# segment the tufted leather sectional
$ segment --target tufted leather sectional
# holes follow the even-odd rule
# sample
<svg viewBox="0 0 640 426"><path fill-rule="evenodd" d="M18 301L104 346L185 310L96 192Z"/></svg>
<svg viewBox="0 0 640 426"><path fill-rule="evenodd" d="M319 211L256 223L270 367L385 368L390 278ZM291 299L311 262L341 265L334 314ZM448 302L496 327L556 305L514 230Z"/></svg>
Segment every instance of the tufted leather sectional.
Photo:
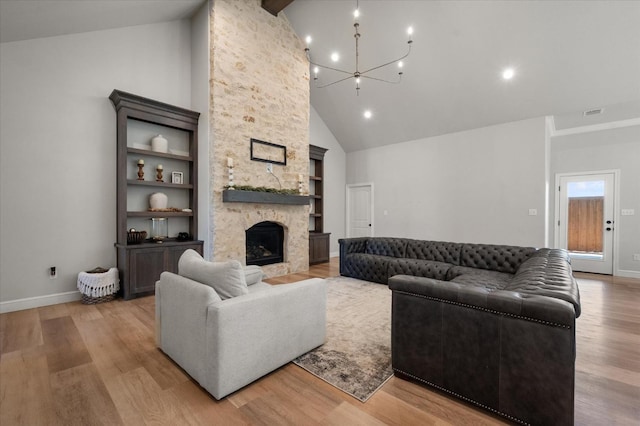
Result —
<svg viewBox="0 0 640 426"><path fill-rule="evenodd" d="M523 424L572 425L574 414L575 340L575 320L580 314L579 292L566 251L557 249L538 249L526 247L428 241L399 238L353 238L340 240L340 275L387 284L392 291L392 366L397 375L416 380Z"/></svg>

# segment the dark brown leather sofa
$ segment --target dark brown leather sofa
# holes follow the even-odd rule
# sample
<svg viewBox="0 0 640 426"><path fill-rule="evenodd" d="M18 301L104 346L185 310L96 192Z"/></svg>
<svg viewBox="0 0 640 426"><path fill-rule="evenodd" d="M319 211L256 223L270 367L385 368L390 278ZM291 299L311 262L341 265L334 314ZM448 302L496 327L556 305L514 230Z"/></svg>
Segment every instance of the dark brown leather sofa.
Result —
<svg viewBox="0 0 640 426"><path fill-rule="evenodd" d="M387 284L392 291L392 365L396 375L421 382L522 424L573 425L574 409L575 345L575 321L580 313L579 293L566 251L555 249L537 249L524 247L427 241L398 238L356 238L340 240L340 271L342 275Z"/></svg>

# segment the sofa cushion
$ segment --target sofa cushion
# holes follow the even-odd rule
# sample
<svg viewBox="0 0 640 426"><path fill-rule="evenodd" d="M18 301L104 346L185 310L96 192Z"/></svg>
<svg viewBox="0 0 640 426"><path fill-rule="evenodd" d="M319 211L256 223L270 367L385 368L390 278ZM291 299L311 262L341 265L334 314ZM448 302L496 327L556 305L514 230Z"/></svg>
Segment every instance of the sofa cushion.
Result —
<svg viewBox="0 0 640 426"><path fill-rule="evenodd" d="M390 260L394 259L387 256L382 256L360 253L353 253L348 255L344 270L340 272L342 275L368 281L386 284L388 280L388 265Z"/></svg>
<svg viewBox="0 0 640 426"><path fill-rule="evenodd" d="M462 244L449 242L414 240L408 240L406 252L406 257L412 259L421 259L447 263L455 265L460 265L460 255Z"/></svg>
<svg viewBox="0 0 640 426"><path fill-rule="evenodd" d="M511 279L511 275L492 271L485 271L490 273L479 273L458 275L451 281L460 284L470 286L478 287L492 291L504 289L509 283Z"/></svg>
<svg viewBox="0 0 640 426"><path fill-rule="evenodd" d="M464 266L473 268L490 270L514 274L525 260L535 253L537 249L530 247L511 246L501 245L473 244L463 244L461 253L460 266Z"/></svg>
<svg viewBox="0 0 640 426"><path fill-rule="evenodd" d="M400 258L405 256L407 241L406 239L398 238L371 238L367 240L365 253L370 254L385 256L397 257Z"/></svg>
<svg viewBox="0 0 640 426"><path fill-rule="evenodd" d="M181 256L178 263L178 273L182 276L212 287L222 300L249 293L248 292L243 266L238 261L234 260L223 262L209 262L205 260L194 250L188 249Z"/></svg>
<svg viewBox="0 0 640 426"><path fill-rule="evenodd" d="M412 259L393 259L389 261L388 272L389 277L396 275L410 275L431 278L441 280L446 280L447 272L452 266L451 264L437 261Z"/></svg>

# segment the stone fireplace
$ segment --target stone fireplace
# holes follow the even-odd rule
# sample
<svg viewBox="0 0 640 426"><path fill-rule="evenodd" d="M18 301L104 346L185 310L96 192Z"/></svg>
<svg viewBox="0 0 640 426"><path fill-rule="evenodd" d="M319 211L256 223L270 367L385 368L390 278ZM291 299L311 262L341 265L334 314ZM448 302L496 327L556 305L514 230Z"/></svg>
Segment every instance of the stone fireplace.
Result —
<svg viewBox="0 0 640 426"><path fill-rule="evenodd" d="M303 193L308 194L309 145L309 65L304 53L304 44L297 36L283 13L275 17L261 8L261 0L217 0L210 3L210 151L211 252L213 261L235 259L243 263L247 261L246 231L258 223L271 222L282 226L282 261L262 266L267 278L307 270L309 265L308 231L309 227L309 205L290 205L268 202L243 202L224 200L223 193L229 182L229 169L226 165L233 163L234 185L298 190L299 175L303 176ZM252 138L286 147L286 161L272 164L272 173L267 172L268 163L251 160L250 143Z"/></svg>
<svg viewBox="0 0 640 426"><path fill-rule="evenodd" d="M246 237L246 264L259 266L280 263L284 261L284 230L283 226L275 222L265 221L254 225L245 231Z"/></svg>

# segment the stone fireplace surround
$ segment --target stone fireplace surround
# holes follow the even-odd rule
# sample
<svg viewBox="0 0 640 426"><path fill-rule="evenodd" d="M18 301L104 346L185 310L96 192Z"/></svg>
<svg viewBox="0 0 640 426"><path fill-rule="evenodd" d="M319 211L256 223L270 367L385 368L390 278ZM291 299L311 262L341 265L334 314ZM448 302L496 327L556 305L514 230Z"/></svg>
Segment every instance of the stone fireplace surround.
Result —
<svg viewBox="0 0 640 426"><path fill-rule="evenodd" d="M219 214L224 214L225 239L216 238L214 245L217 251L224 253L227 258L240 260L242 264L246 262L246 230L261 222L275 222L283 227L283 262L261 266L267 277L274 277L308 269L308 205L290 205L239 203L223 203L224 213L215 211Z"/></svg>
<svg viewBox="0 0 640 426"><path fill-rule="evenodd" d="M210 93L209 112L210 140L209 163L211 218L211 252L213 261L237 260L244 264L246 260L245 231L259 222L272 221L284 227L284 262L261 267L268 278L307 270L309 266L309 204L286 205L263 202L253 203L224 201L223 193L229 181L227 159L232 158L235 185L243 185L298 189L299 175L303 176L303 193L308 194L309 150L309 65L304 53L304 43L297 36L283 13L275 17L261 8L260 0L218 0L210 3ZM266 173L266 164L250 159L250 143L251 137L286 147L286 165L273 165L273 176Z"/></svg>

